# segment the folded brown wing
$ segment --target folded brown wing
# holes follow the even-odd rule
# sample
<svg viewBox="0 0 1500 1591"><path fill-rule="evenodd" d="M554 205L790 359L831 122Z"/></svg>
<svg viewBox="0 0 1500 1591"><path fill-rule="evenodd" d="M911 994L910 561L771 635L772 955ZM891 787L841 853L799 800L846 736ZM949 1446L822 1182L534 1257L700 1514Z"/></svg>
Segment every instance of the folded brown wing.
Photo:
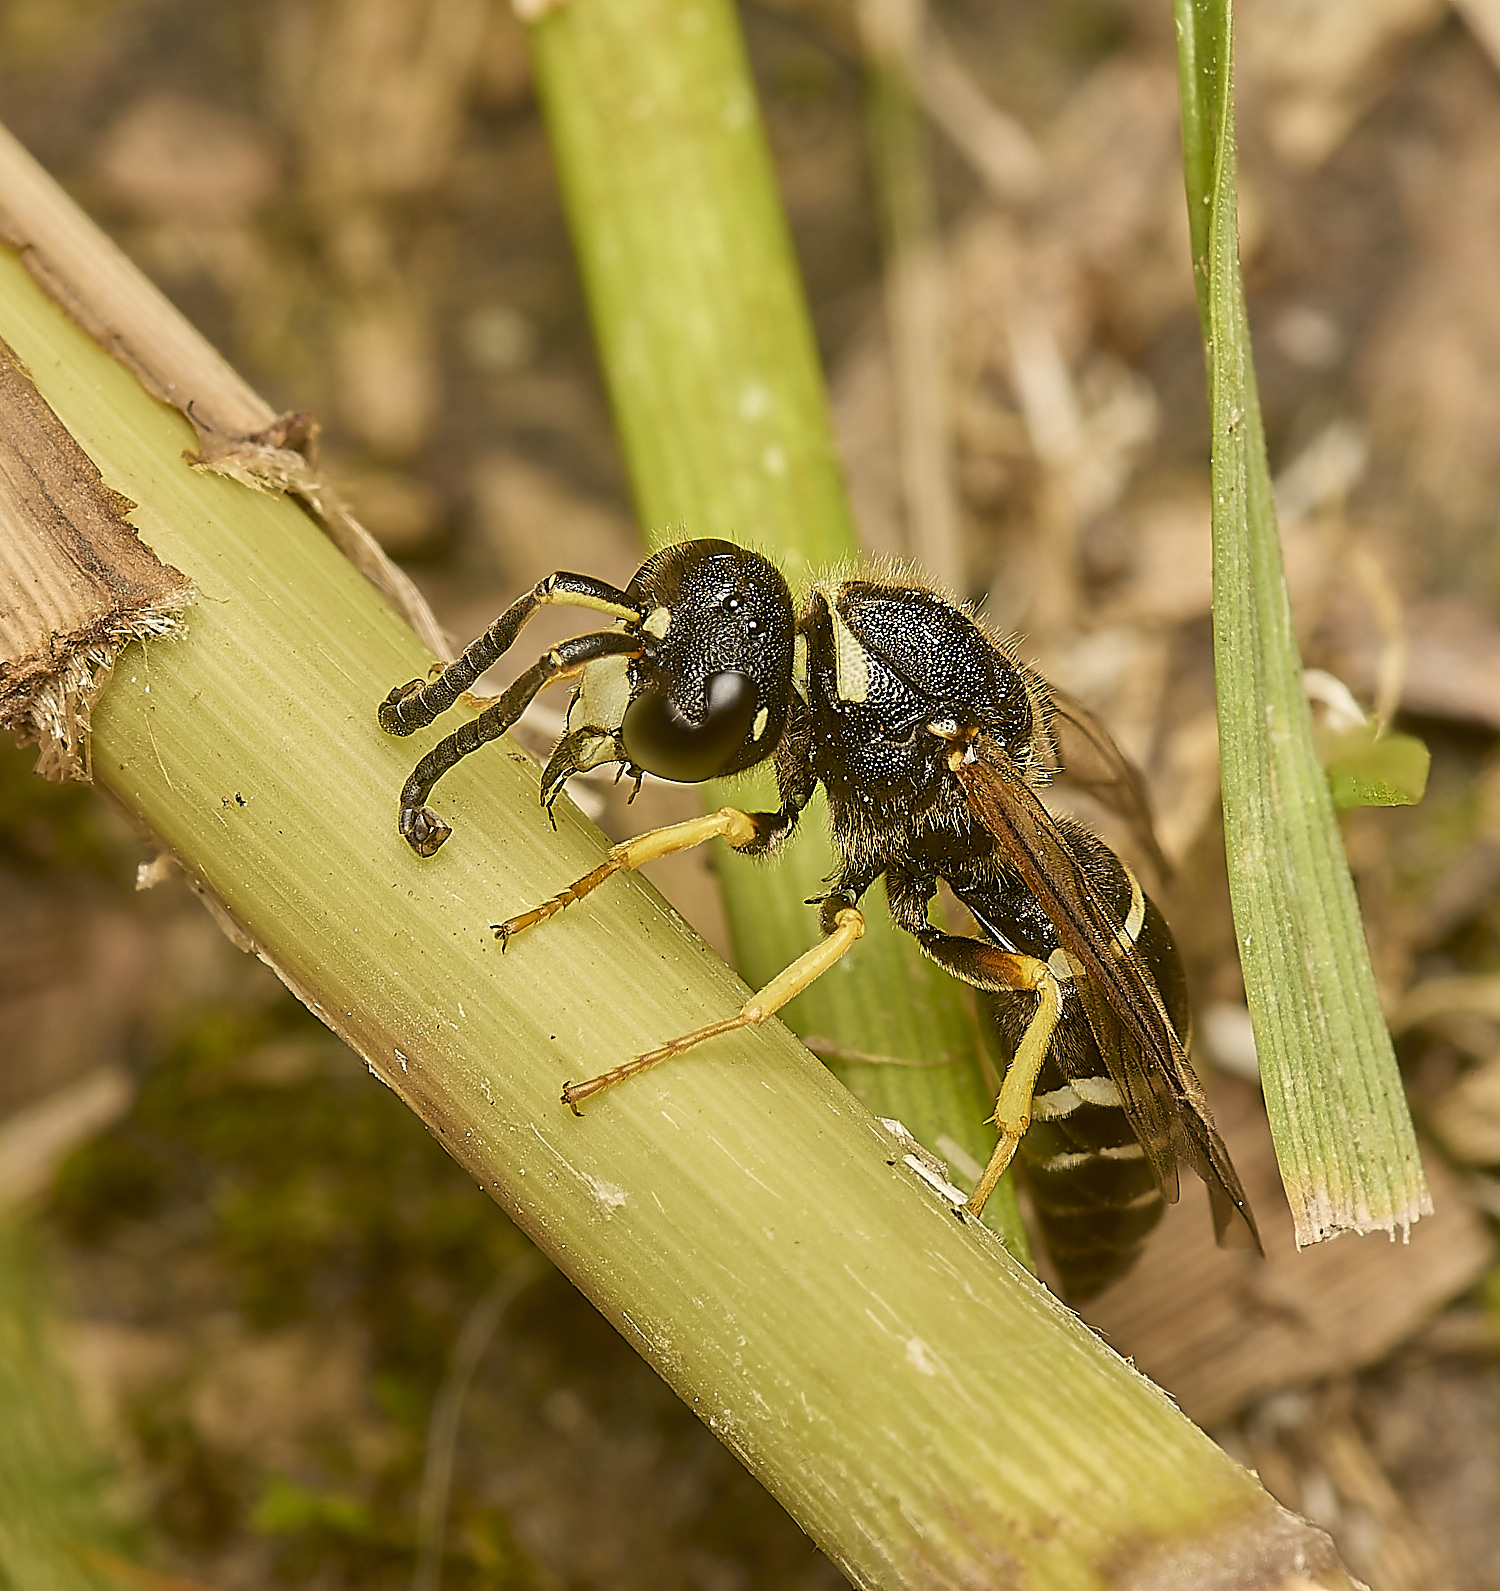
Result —
<svg viewBox="0 0 1500 1591"><path fill-rule="evenodd" d="M1178 1197L1177 1163L1187 1160L1209 1187L1220 1239L1236 1212L1259 1247L1259 1240L1243 1189L1213 1122L1201 1088L1144 958L1101 898L1023 773L991 738L979 734L954 754L953 767L972 811L996 839L1004 855L1047 916L1074 968L1074 981L1105 1064L1122 1095L1127 1114L1169 1201Z"/></svg>

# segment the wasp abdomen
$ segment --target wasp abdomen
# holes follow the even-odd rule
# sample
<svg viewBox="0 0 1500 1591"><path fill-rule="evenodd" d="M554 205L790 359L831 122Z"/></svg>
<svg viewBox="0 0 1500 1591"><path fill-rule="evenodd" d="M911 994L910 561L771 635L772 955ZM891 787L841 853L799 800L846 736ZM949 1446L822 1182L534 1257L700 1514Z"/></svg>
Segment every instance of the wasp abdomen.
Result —
<svg viewBox="0 0 1500 1591"><path fill-rule="evenodd" d="M1062 1295L1071 1303L1087 1302L1131 1268L1166 1207L1151 1165L1126 1116L1117 1087L1100 1066L1100 1075L1067 1077L1051 1057L1042 1069L1033 1103L1032 1124L1017 1151L1044 1244L1056 1268Z"/></svg>

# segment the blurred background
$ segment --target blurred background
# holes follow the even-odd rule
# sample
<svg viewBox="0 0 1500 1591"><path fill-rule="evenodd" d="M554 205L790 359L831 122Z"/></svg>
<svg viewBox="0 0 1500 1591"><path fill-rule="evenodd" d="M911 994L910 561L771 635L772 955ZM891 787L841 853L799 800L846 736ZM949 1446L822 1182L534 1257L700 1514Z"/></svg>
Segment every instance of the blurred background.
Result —
<svg viewBox="0 0 1500 1591"><path fill-rule="evenodd" d="M1224 880L1211 674L1206 403L1184 211L1170 5L1154 0L758 0L741 13L827 372L849 482L867 546L920 560L1099 714L1146 772L1176 881L1166 900L1191 964L1203 1071L1274 1248L1265 1267L1215 1253L1196 1188L1136 1274L1086 1313L1285 1501L1332 1531L1351 1567L1379 1591L1500 1586L1500 900L1500 0L1241 0L1239 70L1243 257L1293 602L1320 712L1372 711L1427 741L1434 768L1421 806L1349 813L1344 829L1440 1212L1405 1247L1374 1236L1295 1256L1264 1141ZM0 751L0 1171L0 1305L14 1319L45 1317L126 1534L115 1549L158 1572L135 1583L223 1588L448 1586L739 1591L843 1584L788 1519L359 1064L216 928L180 881L135 891L151 846L84 788L43 785L9 746ZM538 576L562 566L624 581L641 556L519 26L500 0L0 0L0 118L274 404L319 416L323 467L462 645ZM707 937L727 949L706 865L687 857L658 878ZM620 833L685 814L693 798L653 783L630 814L597 793L597 816ZM29 1392L0 1370L0 1432Z"/></svg>

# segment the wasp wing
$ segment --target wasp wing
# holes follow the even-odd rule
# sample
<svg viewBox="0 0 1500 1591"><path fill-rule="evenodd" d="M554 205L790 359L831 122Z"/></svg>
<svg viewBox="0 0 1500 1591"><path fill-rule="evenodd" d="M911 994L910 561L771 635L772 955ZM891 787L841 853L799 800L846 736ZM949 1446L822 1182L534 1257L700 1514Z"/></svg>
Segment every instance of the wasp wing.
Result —
<svg viewBox="0 0 1500 1591"><path fill-rule="evenodd" d="M1080 701L1055 686L1048 687L1052 710L1050 727L1059 757L1059 788L1076 787L1123 821L1135 848L1148 863L1160 882L1169 882L1174 872L1157 839L1149 797L1142 775L1095 716Z"/></svg>
<svg viewBox="0 0 1500 1591"><path fill-rule="evenodd" d="M955 747L951 765L971 806L1049 919L1075 971L1074 983L1103 1059L1122 1096L1126 1112L1169 1201L1178 1196L1177 1162L1186 1159L1209 1186L1219 1238L1237 1212L1258 1248L1259 1241L1246 1196L1211 1117L1203 1092L1143 957L1103 899L1023 773L991 737L979 735Z"/></svg>
<svg viewBox="0 0 1500 1591"><path fill-rule="evenodd" d="M1078 958L1069 949L1068 954L1076 969L1071 985L1080 1000L1105 1067L1120 1090L1129 1121L1150 1162L1166 1199L1170 1204L1179 1198L1178 1164L1184 1147L1172 1090L1160 1068L1148 1061L1140 1043L1123 1025L1115 1009L1094 978L1086 974Z"/></svg>

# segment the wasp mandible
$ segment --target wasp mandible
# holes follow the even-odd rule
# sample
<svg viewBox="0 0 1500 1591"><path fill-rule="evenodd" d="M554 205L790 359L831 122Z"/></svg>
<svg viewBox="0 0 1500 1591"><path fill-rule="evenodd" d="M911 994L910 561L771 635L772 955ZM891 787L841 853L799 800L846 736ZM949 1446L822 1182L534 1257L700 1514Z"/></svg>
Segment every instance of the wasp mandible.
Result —
<svg viewBox="0 0 1500 1591"><path fill-rule="evenodd" d="M1084 1301L1128 1269L1178 1187L1178 1164L1186 1163L1207 1183L1220 1239L1234 1222L1259 1247L1252 1213L1187 1055L1190 1019L1181 964L1165 920L1126 863L1084 825L1051 815L1037 793L1059 768L1055 726L1067 715L1038 674L945 595L904 569L816 582L799 611L783 574L763 556L722 540L696 540L665 547L646 561L623 591L591 577L555 572L518 600L438 678L395 687L378 710L382 728L402 736L433 722L507 649L540 606L571 603L606 615L614 626L558 643L476 718L442 741L418 763L400 795L399 830L419 857L434 855L451 828L426 804L439 777L463 757L510 728L539 691L557 679L576 684L564 730L541 777L541 801L548 811L572 775L606 764L687 784L730 775L774 757L780 809L754 813L731 808L633 838L557 896L495 927L502 944L588 894L613 874L718 837L748 856L770 856L787 840L819 784L825 789L838 868L819 906L824 939L731 1015L564 1090L569 1106L720 1033L763 1022L848 951L864 933L860 899L883 876L893 917L944 970L988 996L1011 1058L994 1114L1000 1142L967 1207L977 1215L1018 1149L1044 1239L1070 1301ZM975 919L977 937L946 933L927 916L941 879ZM1088 726L1095 747L1127 766L1102 731Z"/></svg>

